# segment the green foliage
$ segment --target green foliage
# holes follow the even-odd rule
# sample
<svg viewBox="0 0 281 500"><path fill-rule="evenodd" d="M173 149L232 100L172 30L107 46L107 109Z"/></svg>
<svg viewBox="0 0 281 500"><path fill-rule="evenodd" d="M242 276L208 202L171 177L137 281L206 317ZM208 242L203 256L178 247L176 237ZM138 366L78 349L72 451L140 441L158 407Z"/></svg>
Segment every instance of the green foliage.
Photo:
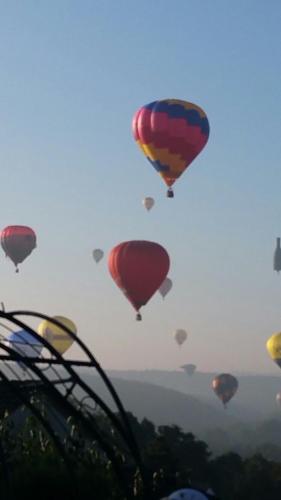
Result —
<svg viewBox="0 0 281 500"><path fill-rule="evenodd" d="M193 434L184 432L177 426L161 426L157 428L145 418L141 423L131 414L127 414L140 447L150 490L149 495L144 490L140 474L124 444L103 415L96 416L100 428L112 438L112 443L118 452L119 461L131 495L137 500L157 500L190 483L195 487L206 488L210 486L214 489L222 500L276 500L281 498L281 465L280 460L273 461L260 454L245 458L235 453L229 453L216 457L212 457L206 443L197 439ZM72 419L68 419L68 433L60 438L67 455L67 463L63 460L54 442L34 417L30 416L20 428L15 428L11 420L6 416L0 420L0 498L15 500L37 496L42 500L52 500L54 496L69 499L124 500L125 496L111 463L100 450L96 442L89 441Z"/></svg>

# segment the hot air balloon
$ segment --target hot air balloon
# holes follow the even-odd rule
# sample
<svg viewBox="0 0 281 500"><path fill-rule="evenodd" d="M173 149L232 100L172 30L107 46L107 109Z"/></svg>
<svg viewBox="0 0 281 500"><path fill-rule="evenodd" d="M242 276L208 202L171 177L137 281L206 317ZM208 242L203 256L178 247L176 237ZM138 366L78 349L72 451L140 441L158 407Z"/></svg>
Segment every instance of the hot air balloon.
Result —
<svg viewBox="0 0 281 500"><path fill-rule="evenodd" d="M156 170L161 176L168 187L167 196L173 198L173 191L171 187L174 183L202 150L208 141L209 133L209 123L205 112L198 106L189 102L175 99L166 99L149 103L138 110L135 114L133 120L133 134L136 141L142 151Z"/></svg>
<svg viewBox="0 0 281 500"><path fill-rule="evenodd" d="M172 280L169 278L167 276L159 288L159 292L161 295L163 299L164 299L167 294L168 294L171 289L173 285L173 284Z"/></svg>
<svg viewBox="0 0 281 500"><path fill-rule="evenodd" d="M212 382L212 387L214 391L217 396L222 402L226 409L226 404L230 401L235 394L238 388L238 381L233 375L229 374L223 373L214 378Z"/></svg>
<svg viewBox="0 0 281 500"><path fill-rule="evenodd" d="M36 248L36 236L34 231L30 227L24 226L8 226L2 230L1 235L1 245L6 255L12 260L16 267L16 272L18 272L18 264L24 261L27 256L30 255L33 249Z"/></svg>
<svg viewBox="0 0 281 500"><path fill-rule="evenodd" d="M281 368L281 332L279 333L273 334L268 340L266 346L269 354L273 361Z"/></svg>
<svg viewBox="0 0 281 500"><path fill-rule="evenodd" d="M275 271L279 272L281 269L281 254L280 241L280 237L277 238L275 253L274 251L274 258L273 267Z"/></svg>
<svg viewBox="0 0 281 500"><path fill-rule="evenodd" d="M103 250L99 249L95 249L94 251L93 249L93 257L96 263L97 263L103 258L104 254Z"/></svg>
<svg viewBox="0 0 281 500"><path fill-rule="evenodd" d="M277 406L281 406L281 392L279 392L278 394L277 392L276 399L276 403L279 405Z"/></svg>
<svg viewBox="0 0 281 500"><path fill-rule="evenodd" d="M185 330L181 329L177 329L174 334L175 341L176 341L179 346L180 346L186 341L187 337L187 332Z"/></svg>
<svg viewBox="0 0 281 500"><path fill-rule="evenodd" d="M153 198L151 197L145 197L142 202L145 208L149 211L154 206L155 202Z"/></svg>
<svg viewBox="0 0 281 500"><path fill-rule="evenodd" d="M164 500L207 500L211 498L208 494L204 494L204 493L196 489L191 488L188 488L184 489L178 490L173 493L166 499L161 499Z"/></svg>
<svg viewBox="0 0 281 500"><path fill-rule="evenodd" d="M43 344L35 337L30 333L24 330L20 330L18 331L12 332L8 335L7 339L7 343L9 347L10 347L19 354L24 357L35 358L39 357L43 348ZM18 362L22 369L26 370L26 366L23 362Z"/></svg>
<svg viewBox="0 0 281 500"><path fill-rule="evenodd" d="M64 354L71 346L74 340L70 336L66 331L47 320L43 320L38 327L38 334L42 336L46 340L54 347L59 354ZM75 324L69 319L65 317L61 316L54 316L53 319L57 321L67 328L75 335L77 335L77 329Z"/></svg>
<svg viewBox="0 0 281 500"><path fill-rule="evenodd" d="M146 304L158 289L169 271L170 260L167 252L162 246L157 243L148 241L128 241L119 244L112 249L109 256L108 265L109 271L116 284L122 291L133 306L137 312L136 320L141 320L141 316L139 312L140 308Z"/></svg>
<svg viewBox="0 0 281 500"><path fill-rule="evenodd" d="M192 376L194 373L196 369L196 365L192 364L184 364L186 365L182 365L181 368L190 376Z"/></svg>

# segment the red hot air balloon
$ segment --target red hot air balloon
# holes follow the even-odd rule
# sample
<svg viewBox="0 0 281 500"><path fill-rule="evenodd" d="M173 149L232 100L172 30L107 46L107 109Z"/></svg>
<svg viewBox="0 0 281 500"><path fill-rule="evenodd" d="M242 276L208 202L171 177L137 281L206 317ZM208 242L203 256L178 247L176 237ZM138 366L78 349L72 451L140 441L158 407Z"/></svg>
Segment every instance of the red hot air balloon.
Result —
<svg viewBox="0 0 281 500"><path fill-rule="evenodd" d="M157 243L146 241L128 241L115 246L111 251L109 256L108 265L111 276L117 285L123 292L137 312L136 320L141 320L139 309L146 304L159 288L169 271L170 261L168 253L162 246Z"/></svg>
<svg viewBox="0 0 281 500"><path fill-rule="evenodd" d="M18 264L24 261L25 259L32 251L36 246L36 236L34 231L30 227L24 226L8 226L2 230L1 235L1 245L6 255L12 260L16 267L16 272L18 272Z"/></svg>

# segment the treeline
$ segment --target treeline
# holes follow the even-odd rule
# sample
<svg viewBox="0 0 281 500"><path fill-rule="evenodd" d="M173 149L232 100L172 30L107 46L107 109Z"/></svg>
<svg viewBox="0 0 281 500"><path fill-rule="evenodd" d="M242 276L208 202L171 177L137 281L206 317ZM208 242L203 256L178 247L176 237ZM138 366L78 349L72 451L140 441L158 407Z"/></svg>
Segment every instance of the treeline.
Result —
<svg viewBox="0 0 281 500"><path fill-rule="evenodd" d="M203 489L212 488L221 500L277 500L281 498L281 461L270 460L259 454L244 459L237 453L229 453L214 457L205 442L197 439L193 434L183 432L178 426L162 426L156 427L146 419L139 423L133 415L128 414L141 451L150 493L144 491L139 473L124 446L112 430L112 439L119 458L119 465L125 478L128 490L136 500L158 500L175 490L190 485ZM38 496L42 500L50 500L56 497L71 499L123 500L124 496L111 462L104 456L96 442L89 442L70 419L68 423L69 434L60 440L66 453L66 461L62 460L61 456L52 440L33 417L29 417L21 428L15 430L9 418L3 418L0 424L0 498L14 500ZM102 416L97 416L100 425L105 427L109 425Z"/></svg>
<svg viewBox="0 0 281 500"><path fill-rule="evenodd" d="M260 454L270 460L281 462L281 412L280 417L256 423L252 422L247 424L243 423L236 424L226 429L217 428L202 434L202 438L208 443L209 447L214 455L218 455L234 451L244 458L248 458L255 454Z"/></svg>

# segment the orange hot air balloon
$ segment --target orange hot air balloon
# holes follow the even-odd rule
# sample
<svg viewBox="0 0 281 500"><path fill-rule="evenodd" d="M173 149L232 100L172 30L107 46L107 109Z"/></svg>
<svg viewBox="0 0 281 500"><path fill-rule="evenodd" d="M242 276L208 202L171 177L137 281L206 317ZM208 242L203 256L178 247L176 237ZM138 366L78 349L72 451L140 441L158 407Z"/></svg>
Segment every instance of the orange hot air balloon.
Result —
<svg viewBox="0 0 281 500"><path fill-rule="evenodd" d="M115 246L111 251L109 256L108 265L111 276L117 285L123 292L137 312L136 320L141 320L141 316L139 312L140 308L146 304L158 289L169 271L170 261L168 253L160 244L148 241L128 241Z"/></svg>
<svg viewBox="0 0 281 500"><path fill-rule="evenodd" d="M16 267L16 272L18 272L18 264L24 261L31 253L36 246L36 236L34 231L29 227L16 225L18 226L8 226L2 230L1 235L1 245L5 253L12 261Z"/></svg>
<svg viewBox="0 0 281 500"><path fill-rule="evenodd" d="M222 402L226 409L226 404L230 401L235 394L238 388L238 381L233 375L229 374L223 373L214 378L212 382L212 387L214 391L217 396Z"/></svg>
<svg viewBox="0 0 281 500"><path fill-rule="evenodd" d="M209 135L209 123L205 112L198 106L192 103L186 101L175 99L166 99L152 102L139 109L135 114L133 120L133 134L136 141L142 151L152 165L161 176L168 187L167 196L173 198L173 191L171 187L192 162L198 155L207 143Z"/></svg>

